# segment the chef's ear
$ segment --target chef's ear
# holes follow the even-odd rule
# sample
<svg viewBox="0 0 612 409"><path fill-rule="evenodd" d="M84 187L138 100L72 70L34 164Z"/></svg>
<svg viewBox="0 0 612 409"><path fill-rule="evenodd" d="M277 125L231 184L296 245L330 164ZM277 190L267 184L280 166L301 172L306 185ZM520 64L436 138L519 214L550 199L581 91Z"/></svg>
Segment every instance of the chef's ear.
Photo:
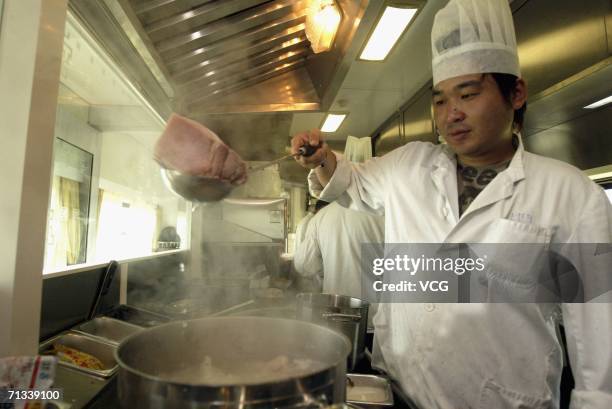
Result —
<svg viewBox="0 0 612 409"><path fill-rule="evenodd" d="M439 143L443 144L447 143L446 142L444 138L439 131L439 129L436 124L434 119L433 122L433 131L435 136Z"/></svg>
<svg viewBox="0 0 612 409"><path fill-rule="evenodd" d="M527 86L523 78L517 78L514 89L512 93L512 98L511 102L514 110L517 110L524 106L527 101L528 95Z"/></svg>

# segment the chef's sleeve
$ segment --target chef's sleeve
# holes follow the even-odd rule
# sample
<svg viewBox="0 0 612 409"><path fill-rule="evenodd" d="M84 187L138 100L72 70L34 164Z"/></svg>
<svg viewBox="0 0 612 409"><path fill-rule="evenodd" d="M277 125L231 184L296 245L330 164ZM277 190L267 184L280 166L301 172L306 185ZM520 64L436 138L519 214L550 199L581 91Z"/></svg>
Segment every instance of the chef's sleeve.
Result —
<svg viewBox="0 0 612 409"><path fill-rule="evenodd" d="M612 206L600 188L595 191L590 195L582 215L580 222L571 234L568 253L573 262L582 268L581 277L585 303L563 303L563 320L566 331L570 362L575 381L575 388L572 393L570 409L612 409L612 267L610 247L612 242Z"/></svg>
<svg viewBox="0 0 612 409"><path fill-rule="evenodd" d="M326 202L336 201L341 205L356 210L365 211L379 215L384 215L384 203L385 193L390 186L393 171L397 157L402 153L399 149L381 157L374 157L364 163L352 163L340 155L335 153L337 164L333 175L328 184L323 188L317 178L315 171L311 171L308 178L310 192Z"/></svg>

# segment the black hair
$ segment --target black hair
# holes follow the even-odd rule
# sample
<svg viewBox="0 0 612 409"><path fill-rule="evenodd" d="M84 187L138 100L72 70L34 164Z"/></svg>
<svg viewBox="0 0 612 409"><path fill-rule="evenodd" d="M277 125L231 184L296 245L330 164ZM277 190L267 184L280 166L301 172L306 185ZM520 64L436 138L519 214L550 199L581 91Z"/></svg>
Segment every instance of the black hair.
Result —
<svg viewBox="0 0 612 409"><path fill-rule="evenodd" d="M502 73L491 73L492 76L499 88L503 98L509 103L511 103L514 91L515 91L518 78L515 75ZM516 126L521 130L523 126L525 113L527 108L527 101L522 106L514 111L514 117L513 121Z"/></svg>
<svg viewBox="0 0 612 409"><path fill-rule="evenodd" d="M315 205L315 210L314 212L315 214L321 209L329 204L330 203L322 200L317 200L316 204Z"/></svg>

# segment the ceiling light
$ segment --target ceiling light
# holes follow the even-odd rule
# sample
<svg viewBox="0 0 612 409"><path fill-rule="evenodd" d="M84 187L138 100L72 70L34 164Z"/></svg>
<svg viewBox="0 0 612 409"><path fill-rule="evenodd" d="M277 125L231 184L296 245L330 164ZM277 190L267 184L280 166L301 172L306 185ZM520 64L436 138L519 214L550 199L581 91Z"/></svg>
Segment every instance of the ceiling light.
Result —
<svg viewBox="0 0 612 409"><path fill-rule="evenodd" d="M334 0L313 0L310 6L306 19L306 35L311 44L311 47L314 53L318 53L327 51L331 48L340 24L341 18L340 10Z"/></svg>
<svg viewBox="0 0 612 409"><path fill-rule="evenodd" d="M612 95L605 98L595 102L591 104L584 107L584 108L589 109L594 109L603 106L612 102Z"/></svg>
<svg viewBox="0 0 612 409"><path fill-rule="evenodd" d="M384 60L417 12L417 8L402 8L387 6L384 11L359 58L364 60L375 61Z"/></svg>
<svg viewBox="0 0 612 409"><path fill-rule="evenodd" d="M321 132L330 132L328 133L336 132L348 114L328 114L321 128Z"/></svg>

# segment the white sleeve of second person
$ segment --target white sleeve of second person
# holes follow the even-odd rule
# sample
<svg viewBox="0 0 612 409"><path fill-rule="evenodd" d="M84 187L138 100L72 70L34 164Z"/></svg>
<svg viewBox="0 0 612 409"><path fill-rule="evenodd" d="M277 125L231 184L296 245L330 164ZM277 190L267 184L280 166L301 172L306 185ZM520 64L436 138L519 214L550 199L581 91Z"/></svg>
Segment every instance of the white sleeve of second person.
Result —
<svg viewBox="0 0 612 409"><path fill-rule="evenodd" d="M567 337L568 351L572 370L575 380L575 388L572 392L570 409L612 409L612 275L610 271L612 253L605 252L593 258L592 246L588 243L600 243L609 246L612 241L612 207L604 193L599 191L591 196L584 210L582 220L568 242L573 243L587 243L573 248L582 253L572 258L577 262L586 254L590 259L589 267L582 277L585 293L590 293L584 303L563 303L563 319Z"/></svg>
<svg viewBox="0 0 612 409"><path fill-rule="evenodd" d="M295 250L293 262L295 270L300 274L304 276L314 276L323 274L323 261L317 235L317 219L315 215L307 225L306 232L304 239Z"/></svg>
<svg viewBox="0 0 612 409"><path fill-rule="evenodd" d="M323 189L314 171L311 171L308 177L309 187L312 194L327 202L336 201L343 206L380 215L384 215L384 197L390 175L394 166L397 154L393 151L384 157L375 157L364 163L357 164L349 162L342 155L336 154L337 165L333 175L328 184Z"/></svg>

